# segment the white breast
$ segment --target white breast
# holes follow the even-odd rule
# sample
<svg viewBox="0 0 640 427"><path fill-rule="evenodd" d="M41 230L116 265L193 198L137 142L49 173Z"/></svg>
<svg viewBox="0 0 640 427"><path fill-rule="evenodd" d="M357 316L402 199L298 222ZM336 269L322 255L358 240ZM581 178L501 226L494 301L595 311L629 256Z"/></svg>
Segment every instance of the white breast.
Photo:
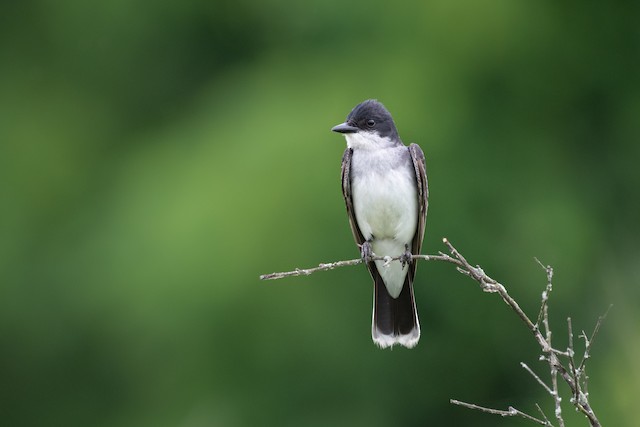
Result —
<svg viewBox="0 0 640 427"><path fill-rule="evenodd" d="M392 239L402 243L410 243L415 233L417 222L417 191L413 176L403 167L382 172L367 172L355 178L352 183L352 191L356 218L361 231L367 239L373 236L375 240L384 239Z"/></svg>

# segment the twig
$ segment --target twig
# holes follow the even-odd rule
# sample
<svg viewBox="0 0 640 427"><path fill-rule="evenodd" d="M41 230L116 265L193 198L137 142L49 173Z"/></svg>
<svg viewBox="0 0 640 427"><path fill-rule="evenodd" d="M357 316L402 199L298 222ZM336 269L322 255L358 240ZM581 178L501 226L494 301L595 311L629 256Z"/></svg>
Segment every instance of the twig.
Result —
<svg viewBox="0 0 640 427"><path fill-rule="evenodd" d="M322 263L317 267L313 268L303 269L296 268L295 270L286 272L277 272L266 274L260 276L260 280L270 280L279 279L287 277L296 276L309 275L318 271L331 270L340 267L351 266L363 263L363 259L352 259L352 260L332 262L330 263Z"/></svg>
<svg viewBox="0 0 640 427"><path fill-rule="evenodd" d="M483 412L501 416L504 417L519 416L544 426L549 426L548 420L542 420L532 416L517 409L511 406L508 407L508 411L489 408L470 403L459 401L451 398L450 403L452 404L476 410Z"/></svg>
<svg viewBox="0 0 640 427"><path fill-rule="evenodd" d="M539 334L538 329L535 324L531 321L518 304L508 293L505 287L501 284L487 275L480 267L472 267L467 261L453 246L445 237L442 242L447 246L454 257L460 262L456 263L464 270L466 270L467 274L479 283L482 289L486 292L495 292L499 294L507 305L511 307L526 325L530 331L534 333L540 344L544 347L546 343L543 337Z"/></svg>
<svg viewBox="0 0 640 427"><path fill-rule="evenodd" d="M569 366L573 377L575 382L575 390L572 390L573 396L571 402L575 404L575 402L579 400L582 393L581 372L576 366L574 355L574 340L572 322L570 317L567 318L568 338L568 342L567 357L569 361Z"/></svg>
<svg viewBox="0 0 640 427"><path fill-rule="evenodd" d="M547 275L547 285L545 290L542 294L542 302L536 323L534 324L539 327L543 315L544 309L546 306L551 292L553 287L552 288L553 268L550 266L546 266L536 257L534 257L535 261L546 271Z"/></svg>
<svg viewBox="0 0 640 427"><path fill-rule="evenodd" d="M523 362L521 362L521 366L531 374L534 378L549 394L553 394L553 392L551 389L537 374L533 372L531 368Z"/></svg>
<svg viewBox="0 0 640 427"><path fill-rule="evenodd" d="M540 261L536 259L540 265L547 273L547 284L546 291L543 292L540 312L542 313L542 321L545 331L547 347L543 346L543 352L547 352L549 356L546 359L549 365L551 378L551 388L547 389L554 401L555 409L554 414L558 422L559 427L564 427L564 421L562 415L562 409L561 405L562 399L559 394L557 377L559 366L562 366L552 348L552 332L549 325L548 306L548 300L552 287L553 269L549 266L544 266Z"/></svg>
<svg viewBox="0 0 640 427"><path fill-rule="evenodd" d="M586 360L590 358L590 354L591 348L596 337L600 329L602 323L606 318L609 312L613 306L611 303L605 312L605 313L598 318L596 325L589 339L583 330L581 335L585 341L585 351L580 365L578 369L582 371L586 362Z"/></svg>
<svg viewBox="0 0 640 427"><path fill-rule="evenodd" d="M286 277L311 275L312 274L319 271L323 271L332 270L336 268L357 265L363 263L363 259L361 258L327 263L321 263L318 267L303 269L296 268L296 270L284 272L277 272L261 275L259 280L272 280L281 279ZM437 261L442 261L446 262L457 263L456 260L445 254L440 254L438 255L412 255L412 260ZM401 256L393 257L372 256L371 261L384 261L388 263L392 261L396 261L401 259Z"/></svg>
<svg viewBox="0 0 640 427"><path fill-rule="evenodd" d="M544 419L546 424L545 425L549 427L554 427L552 423L549 420L544 412L541 408L537 402L535 405L537 409L540 413Z"/></svg>

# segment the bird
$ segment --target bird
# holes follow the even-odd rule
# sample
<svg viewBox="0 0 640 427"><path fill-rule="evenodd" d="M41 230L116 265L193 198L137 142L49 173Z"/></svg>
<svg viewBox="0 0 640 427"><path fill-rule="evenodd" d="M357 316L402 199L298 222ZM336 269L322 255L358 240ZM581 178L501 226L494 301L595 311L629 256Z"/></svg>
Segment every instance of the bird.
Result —
<svg viewBox="0 0 640 427"><path fill-rule="evenodd" d="M334 126L331 130L344 135L347 145L342 158L341 174L343 195L353 236L374 283L374 295L372 319L372 340L379 348L387 348L399 345L409 348L416 347L420 337L420 326L415 301L413 284L417 265L411 256L420 254L425 230L428 201L428 187L425 158L422 148L414 143L406 146L400 138L392 116L382 103L374 99L368 99L355 106L348 115L345 122ZM397 261L373 260L373 257L401 257Z"/></svg>

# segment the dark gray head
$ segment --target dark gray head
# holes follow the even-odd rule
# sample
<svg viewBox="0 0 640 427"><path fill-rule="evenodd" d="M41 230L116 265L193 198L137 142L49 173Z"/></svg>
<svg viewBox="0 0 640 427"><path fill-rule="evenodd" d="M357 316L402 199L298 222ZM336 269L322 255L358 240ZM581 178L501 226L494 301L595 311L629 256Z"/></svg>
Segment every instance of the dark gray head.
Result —
<svg viewBox="0 0 640 427"><path fill-rule="evenodd" d="M391 115L381 102L371 99L363 102L354 107L348 116L345 122L332 128L332 131L347 134L363 132L374 132L383 138L388 138L394 141L399 141L398 133L394 122Z"/></svg>

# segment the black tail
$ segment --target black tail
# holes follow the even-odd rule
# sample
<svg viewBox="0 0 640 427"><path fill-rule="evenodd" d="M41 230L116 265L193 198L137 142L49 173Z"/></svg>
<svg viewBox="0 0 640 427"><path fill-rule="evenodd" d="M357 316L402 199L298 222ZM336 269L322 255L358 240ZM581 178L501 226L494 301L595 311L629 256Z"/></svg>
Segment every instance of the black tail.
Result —
<svg viewBox="0 0 640 427"><path fill-rule="evenodd" d="M414 297L412 279L413 274L407 274L401 293L397 298L393 298L389 293L379 273L375 270L374 279L374 299L372 333L372 337L375 343L382 348L388 347L399 344L412 349L417 343L420 336L420 329Z"/></svg>

